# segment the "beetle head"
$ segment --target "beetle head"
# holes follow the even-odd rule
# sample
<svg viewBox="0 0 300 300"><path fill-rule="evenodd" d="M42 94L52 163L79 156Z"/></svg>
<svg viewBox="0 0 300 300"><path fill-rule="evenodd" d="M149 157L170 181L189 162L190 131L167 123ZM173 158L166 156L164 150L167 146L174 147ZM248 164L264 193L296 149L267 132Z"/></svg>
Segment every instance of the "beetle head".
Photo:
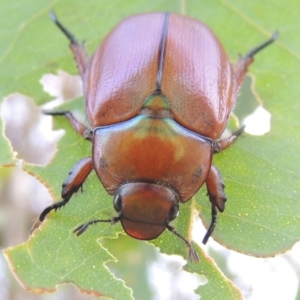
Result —
<svg viewBox="0 0 300 300"><path fill-rule="evenodd" d="M126 233L130 236L137 239L146 240L156 239L167 227L170 221L171 221L177 217L179 208L179 196L171 189L165 186L151 183L142 183L134 182L132 183L127 183L121 186L116 193L114 199L114 206L119 215L119 219Z"/></svg>

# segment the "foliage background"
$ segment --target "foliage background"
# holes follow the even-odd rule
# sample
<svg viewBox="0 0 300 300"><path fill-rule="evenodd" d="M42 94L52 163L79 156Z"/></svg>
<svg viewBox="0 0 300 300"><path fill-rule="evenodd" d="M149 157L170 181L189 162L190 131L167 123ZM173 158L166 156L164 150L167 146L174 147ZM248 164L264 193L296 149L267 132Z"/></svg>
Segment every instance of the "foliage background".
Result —
<svg viewBox="0 0 300 300"><path fill-rule="evenodd" d="M23 1L9 2L2 0L0 16L0 89L1 99L11 93L18 92L32 97L37 104L43 104L51 99L42 89L38 81L45 72L56 73L59 68L75 74L77 71L64 36L49 22L48 11L53 8L67 26L75 33L79 40L86 40L87 50L91 55L99 42L110 30L118 22L130 14L151 11L167 11L180 12L204 21L216 32L232 60L236 60L238 52L245 53L252 47L269 37L276 29L280 30L280 39L277 43L260 54L251 68L251 72L255 77L255 87L257 95L263 104L272 114L272 131L262 138L246 136L231 149L216 157L215 163L222 171L229 201L225 213L221 216L215 238L222 244L239 251L259 256L268 256L288 250L299 238L299 205L300 173L298 161L299 155L299 60L300 44L298 15L300 3L290 0L276 4L272 1L209 1L100 1L53 1L27 1L25 6ZM14 175L11 169L3 168L1 172L2 184L1 202L3 247L23 242L31 226L32 214L28 213L29 219L24 216L25 203L12 205L9 190L4 184ZM80 150L74 155L71 151L56 157L60 169L42 169L26 164L25 169L39 175L51 184L51 191L55 199L59 199L60 185L66 174L74 162L88 151L77 137L69 131L59 148L63 148L75 141L74 147ZM132 257L138 257L152 247L119 236L117 240L103 242L120 261L130 249L135 249ZM209 204L204 199L205 190L181 210L181 218L175 225L188 233L190 213L194 206L201 209L201 216L206 224L209 217ZM14 164L15 160L6 138L0 137L0 161L2 165ZM181 242L171 250L165 246L173 243L174 238L165 235L154 243L168 253L180 253L182 246ZM81 203L85 197L80 197L71 210L64 212L64 216L73 215L74 209L81 213L87 205ZM145 278L145 263L141 257L134 272L137 278ZM92 239L102 234L98 228L92 230L84 239ZM209 288L206 294L202 288L202 296L206 295L208 299L218 298L216 289L213 294ZM106 227L103 236L115 236L121 228L117 227L115 232ZM65 121L57 120L55 126L69 130ZM91 191L87 197L94 199L99 196L98 191ZM102 205L107 206L112 202L102 191L100 195L108 200ZM89 179L88 186L98 185L94 179ZM23 235L15 234L22 223ZM48 238L53 231L53 227L49 227ZM102 260L108 260L110 256L102 256ZM131 243L143 249L138 251ZM57 237L52 237L53 247ZM58 219L51 225L60 224ZM79 221L71 220L71 225ZM94 243L95 250L100 245ZM235 291L232 285L228 290ZM131 281L125 276L127 284ZM203 258L209 264L203 252ZM212 270L218 271L211 264ZM191 271L195 266L188 266ZM19 220L12 224L11 220ZM121 244L122 252L118 252Z"/></svg>

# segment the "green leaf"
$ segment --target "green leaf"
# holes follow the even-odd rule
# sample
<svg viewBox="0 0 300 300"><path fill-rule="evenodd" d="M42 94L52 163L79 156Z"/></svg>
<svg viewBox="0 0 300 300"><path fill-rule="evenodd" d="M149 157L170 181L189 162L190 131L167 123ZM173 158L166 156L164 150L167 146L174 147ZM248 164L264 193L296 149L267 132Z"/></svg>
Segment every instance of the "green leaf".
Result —
<svg viewBox="0 0 300 300"><path fill-rule="evenodd" d="M299 92L299 36L297 30L298 14L300 6L299 1L288 0L281 4L270 1L185 1L180 2L155 0L107 1L90 1L84 4L81 0L49 1L27 0L26 5L21 1L9 2L0 0L1 7L0 30L0 87L1 99L15 91L33 97L38 105L51 99L42 89L38 82L42 75L62 69L73 73L77 73L66 39L49 20L48 13L52 7L65 25L81 40L87 40L86 45L89 53L93 53L101 39L124 17L145 11L164 11L183 12L208 24L220 39L232 60L237 61L237 53L244 53L269 37L276 30L280 30L280 39L273 45L258 54L249 70L255 79L255 90L260 102L272 115L271 131L264 136L256 137L244 134L233 147L215 156L214 163L220 170L225 181L228 200L225 212L219 215L219 222L213 236L220 243L234 250L256 256L271 256L289 249L300 239L299 206L300 183L299 146L300 124L298 116L300 111ZM112 199L102 187L96 175L92 173L84 186L84 193L78 193L62 210L50 214L46 221L36 230L26 243L7 249L5 255L15 275L25 288L32 292L54 291L57 285L66 282L72 282L83 292L119 299L132 299L132 292L107 269L106 263L115 260L97 239L116 238L122 230L120 224L110 225L105 223L92 226L79 238L72 233L78 225L95 218L108 219L114 214ZM55 128L65 128L66 133L59 143L55 159L46 168L28 165L24 168L46 185L54 196L55 201L59 200L61 185L70 169L79 159L91 155L91 145L75 133L64 118L58 116L55 120ZM209 282L195 291L204 299L242 299L241 293L220 271L213 261L199 247L194 245L200 257L200 264L188 264L184 267L187 271L205 276ZM173 225L184 236L190 238L194 212L198 210L206 227L210 221L210 205L203 188L194 198L180 207L180 215ZM187 250L183 242L169 232L165 232L153 242L163 253L187 256ZM0 138L0 165L14 163L11 147L3 134ZM68 105L78 106L76 100Z"/></svg>
<svg viewBox="0 0 300 300"><path fill-rule="evenodd" d="M255 75L255 89L261 103L271 114L271 131L262 137L250 136L246 134L231 148L214 157L214 163L220 170L226 185L226 193L228 200L225 212L219 215L219 222L213 237L219 242L227 247L243 253L261 257L271 256L289 250L300 239L300 221L299 217L300 205L300 166L297 162L299 158L299 150L300 124L298 116L300 111L299 90L299 50L293 46L292 39L298 46L300 41L291 37L297 33L291 24L288 28L287 23L296 24L296 14L291 11L300 5L295 1L288 1L283 6L266 1L260 2L221 1L218 6L222 13L230 22L231 27L225 26L219 30L222 40L231 54L233 48L237 52L245 53L252 47L265 40L277 29L280 33L279 40L273 45L264 50L256 56L253 64L250 68L250 73ZM210 223L210 207L203 194L197 194L197 200L200 210L200 215L206 225ZM217 20L209 19L214 25L218 28ZM239 38L232 40L231 36Z"/></svg>

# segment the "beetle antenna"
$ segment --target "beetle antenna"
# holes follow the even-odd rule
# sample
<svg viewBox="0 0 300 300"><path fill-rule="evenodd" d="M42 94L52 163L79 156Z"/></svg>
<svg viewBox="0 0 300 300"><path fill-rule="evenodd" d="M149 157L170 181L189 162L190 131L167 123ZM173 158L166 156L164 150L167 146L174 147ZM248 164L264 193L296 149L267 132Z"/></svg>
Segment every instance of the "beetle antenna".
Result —
<svg viewBox="0 0 300 300"><path fill-rule="evenodd" d="M118 222L120 219L119 217L115 217L115 218L105 220L101 220L99 219L90 221L77 227L73 232L74 233L78 236L85 232L88 227L93 224L95 224L101 222L107 222L112 224L110 225L112 225Z"/></svg>
<svg viewBox="0 0 300 300"><path fill-rule="evenodd" d="M50 12L50 17L52 20L60 29L67 37L70 40L71 44L75 44L77 45L79 44L74 35L65 27L62 24L57 17L57 16L52 9Z"/></svg>
<svg viewBox="0 0 300 300"><path fill-rule="evenodd" d="M256 47L248 52L244 58L251 58L260 51L272 43L278 38L279 34L279 33L277 30L271 37L271 38Z"/></svg>
<svg viewBox="0 0 300 300"><path fill-rule="evenodd" d="M175 230L175 228L169 225L167 225L167 229L178 237L183 240L189 249L189 258L190 260L195 262L199 262L199 258L197 253L192 246L191 243Z"/></svg>

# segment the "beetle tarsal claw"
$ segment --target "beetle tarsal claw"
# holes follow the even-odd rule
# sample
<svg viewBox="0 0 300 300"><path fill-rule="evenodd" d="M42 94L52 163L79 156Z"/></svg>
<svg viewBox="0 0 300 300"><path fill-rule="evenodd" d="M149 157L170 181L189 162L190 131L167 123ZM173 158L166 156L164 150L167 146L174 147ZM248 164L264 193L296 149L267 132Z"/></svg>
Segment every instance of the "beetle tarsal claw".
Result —
<svg viewBox="0 0 300 300"><path fill-rule="evenodd" d="M51 205L44 209L44 210L41 214L39 218L39 219L41 222L45 219L46 215L52 211L52 210L56 211L62 207L66 205L70 198L66 198L62 200Z"/></svg>
<svg viewBox="0 0 300 300"><path fill-rule="evenodd" d="M72 33L65 27L62 24L57 17L57 16L52 9L50 12L50 17L52 20L60 29L66 36L71 42L73 44L78 44L77 40L76 39Z"/></svg>
<svg viewBox="0 0 300 300"><path fill-rule="evenodd" d="M189 251L189 258L190 262L194 262L198 263L200 261L199 257L197 253L194 249L190 243L190 247L188 247Z"/></svg>
<svg viewBox="0 0 300 300"><path fill-rule="evenodd" d="M73 232L74 234L75 232L77 236L81 235L87 228L90 224L88 223L81 225L76 228Z"/></svg>
<svg viewBox="0 0 300 300"><path fill-rule="evenodd" d="M244 59L251 58L263 49L275 41L279 36L279 32L277 30L269 39L256 47L251 50L245 55Z"/></svg>
<svg viewBox="0 0 300 300"><path fill-rule="evenodd" d="M167 225L166 228L171 232L184 241L187 246L189 250L189 259L190 261L199 262L199 258L196 252L190 242L175 230L175 228L169 225Z"/></svg>
<svg viewBox="0 0 300 300"><path fill-rule="evenodd" d="M203 244L206 244L208 240L215 228L217 223L217 210L215 205L212 205L211 210L212 219L211 217L211 223L202 241Z"/></svg>

